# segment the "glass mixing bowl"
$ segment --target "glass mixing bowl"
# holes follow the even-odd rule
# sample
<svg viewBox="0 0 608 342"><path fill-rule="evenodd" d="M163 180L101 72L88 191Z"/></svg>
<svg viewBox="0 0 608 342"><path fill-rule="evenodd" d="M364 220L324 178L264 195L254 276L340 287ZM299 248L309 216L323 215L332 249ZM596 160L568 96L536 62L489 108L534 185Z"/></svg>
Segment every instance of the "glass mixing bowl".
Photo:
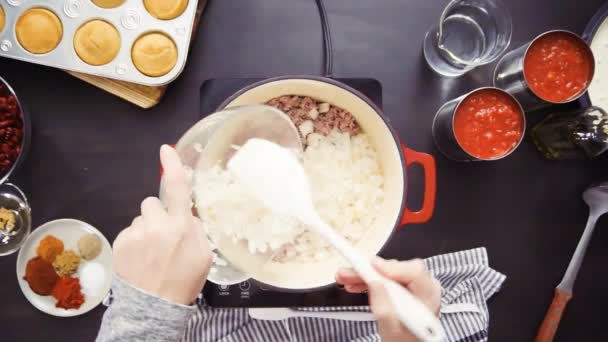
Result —
<svg viewBox="0 0 608 342"><path fill-rule="evenodd" d="M251 138L262 138L276 143L284 147L298 151L302 151L302 142L297 129L287 115L276 108L264 105L251 105L230 108L210 115L201 120L192 127L180 138L175 147L192 181L194 170L208 168L218 164L223 166L235 152L237 147L243 144ZM219 285L231 285L239 283L250 278L249 276L228 262L214 243L210 241L214 257L208 280ZM159 196L162 201L164 195L164 187L162 177ZM195 214L196 214L196 207L192 206ZM192 199L196 204L196 198Z"/></svg>

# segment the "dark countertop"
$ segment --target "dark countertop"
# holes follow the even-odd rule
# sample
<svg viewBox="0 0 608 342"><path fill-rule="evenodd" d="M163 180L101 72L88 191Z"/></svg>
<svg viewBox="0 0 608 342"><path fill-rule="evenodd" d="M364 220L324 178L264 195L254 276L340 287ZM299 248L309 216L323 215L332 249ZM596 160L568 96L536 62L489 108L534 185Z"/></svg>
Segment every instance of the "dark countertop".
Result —
<svg viewBox="0 0 608 342"><path fill-rule="evenodd" d="M585 225L587 211L580 194L589 183L606 178L607 158L589 162L551 162L543 160L528 141L509 158L493 163L461 164L447 161L434 148L430 132L433 115L441 103L476 87L490 84L492 65L481 68L460 79L441 79L427 68L420 52L424 34L447 1L355 0L326 0L335 49L335 77L374 77L384 84L384 110L408 147L436 155L438 171L438 193L435 216L428 224L407 227L392 243L402 248L404 256L421 257L480 246L488 248L491 265L508 276L504 289L489 302L491 316L490 341L525 341L533 338ZM210 78L322 73L322 50L319 19L313 0L216 0L209 3L184 73L173 85L160 105L150 110L142 110L57 70L4 59L0 60L0 74L14 86L33 114L33 150L15 181L26 189L32 201L34 226L55 218L69 217L82 219L99 228L112 241L137 213L141 199L158 191L158 145L174 141L198 118L199 88L203 81ZM78 318L55 318L39 312L22 296L14 277L16 255L0 258L0 322L3 341L93 341L103 312L103 307ZM608 329L600 313L608 304L606 260L608 253L608 219L601 219L576 283L574 297L566 311L556 341L608 340ZM514 25L513 48L545 30L559 28L580 32L604 0L535 0L503 0L513 13ZM410 201L420 201L420 172L412 172Z"/></svg>

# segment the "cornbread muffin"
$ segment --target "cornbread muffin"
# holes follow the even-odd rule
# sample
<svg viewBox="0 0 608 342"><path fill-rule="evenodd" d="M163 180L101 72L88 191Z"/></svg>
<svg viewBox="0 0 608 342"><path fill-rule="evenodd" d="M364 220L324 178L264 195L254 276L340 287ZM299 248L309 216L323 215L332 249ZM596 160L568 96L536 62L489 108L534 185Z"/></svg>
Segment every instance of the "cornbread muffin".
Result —
<svg viewBox="0 0 608 342"><path fill-rule="evenodd" d="M29 52L36 54L44 54L53 50L57 47L61 40L63 32L62 24L60 20L54 13L47 9L41 8L32 8L25 11L18 19L15 28L17 39L22 47Z"/></svg>
<svg viewBox="0 0 608 342"><path fill-rule="evenodd" d="M144 0L144 5L146 9L153 17L164 20L168 20L173 19L177 17L183 13L188 3L188 0Z"/></svg>
<svg viewBox="0 0 608 342"><path fill-rule="evenodd" d="M0 8L0 32L2 32L5 24L5 14L3 9L1 5Z"/></svg>
<svg viewBox="0 0 608 342"><path fill-rule="evenodd" d="M74 37L74 48L77 54L85 63L96 66L107 64L113 60L119 52L121 40L119 33L114 26L107 22L102 20L92 20L79 27Z"/></svg>
<svg viewBox="0 0 608 342"><path fill-rule="evenodd" d="M99 7L104 8L114 8L119 6L123 4L126 0L92 0L93 4L94 4Z"/></svg>
<svg viewBox="0 0 608 342"><path fill-rule="evenodd" d="M132 47L131 53L133 62L136 68L142 73L148 76L155 77L165 75L175 67L177 59L177 48L173 40L164 34L156 32L152 32L143 35L136 40Z"/></svg>

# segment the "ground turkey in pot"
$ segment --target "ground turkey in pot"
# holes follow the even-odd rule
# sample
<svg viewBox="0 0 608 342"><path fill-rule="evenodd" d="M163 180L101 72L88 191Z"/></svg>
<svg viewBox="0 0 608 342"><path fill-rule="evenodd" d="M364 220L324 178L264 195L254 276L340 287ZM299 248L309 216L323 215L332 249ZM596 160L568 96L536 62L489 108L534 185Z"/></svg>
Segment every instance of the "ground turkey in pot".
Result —
<svg viewBox="0 0 608 342"><path fill-rule="evenodd" d="M266 104L274 107L286 113L291 119L299 130L303 138L312 132L327 136L334 128L343 133L347 133L351 136L359 134L361 130L355 119L350 112L343 109L314 99L306 96L286 95L269 100Z"/></svg>

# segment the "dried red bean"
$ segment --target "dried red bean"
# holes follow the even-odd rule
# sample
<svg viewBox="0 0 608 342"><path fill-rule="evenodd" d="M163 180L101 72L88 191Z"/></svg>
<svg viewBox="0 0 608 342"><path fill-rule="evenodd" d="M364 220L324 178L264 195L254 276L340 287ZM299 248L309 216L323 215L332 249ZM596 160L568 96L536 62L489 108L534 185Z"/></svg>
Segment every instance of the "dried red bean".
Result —
<svg viewBox="0 0 608 342"><path fill-rule="evenodd" d="M17 113L17 106L15 105L8 104L7 107L8 112L12 115L16 115Z"/></svg>
<svg viewBox="0 0 608 342"><path fill-rule="evenodd" d="M23 123L20 116L20 110L15 96L9 93L5 85L0 84L0 172L6 172L17 158L21 150L21 144L23 136Z"/></svg>
<svg viewBox="0 0 608 342"><path fill-rule="evenodd" d="M4 128L10 126L15 126L13 125L17 122L14 120L2 120L4 121L0 121L0 128Z"/></svg>

